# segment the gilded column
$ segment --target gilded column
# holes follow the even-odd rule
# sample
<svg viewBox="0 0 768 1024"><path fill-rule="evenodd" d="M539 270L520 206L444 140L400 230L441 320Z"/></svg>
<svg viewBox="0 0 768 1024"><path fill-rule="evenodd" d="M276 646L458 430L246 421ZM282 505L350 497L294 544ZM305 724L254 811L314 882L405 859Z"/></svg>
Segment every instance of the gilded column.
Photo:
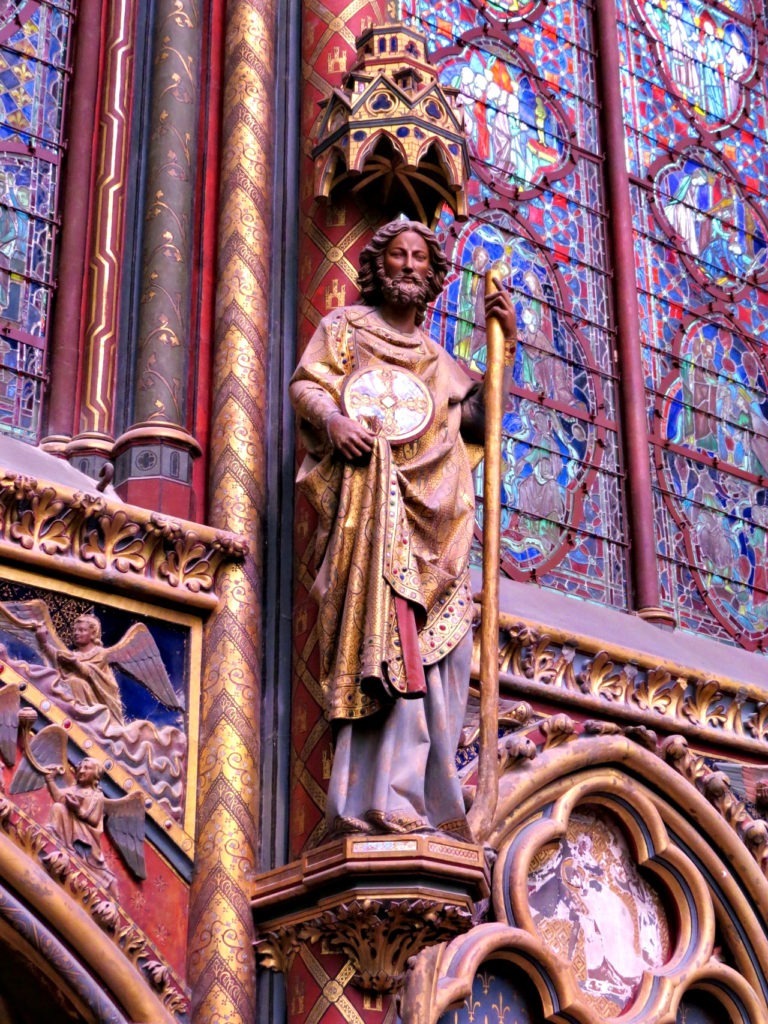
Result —
<svg viewBox="0 0 768 1024"><path fill-rule="evenodd" d="M98 157L93 214L91 252L86 293L88 302L83 365L80 386L80 410L79 431L66 448L67 458L78 460L78 467L95 476L100 467L111 455L114 430L114 411L121 262L125 229L125 184L130 137L130 103L133 87L135 0L115 0L105 7L107 14L104 81L98 130Z"/></svg>
<svg viewBox="0 0 768 1024"><path fill-rule="evenodd" d="M193 1020L198 1024L251 1024L256 1019L253 932L249 899L258 853L259 726L262 653L260 598L265 497L265 388L268 344L271 235L274 40L277 0L228 0L226 18L219 233L219 280L217 289L211 437L210 523L248 536L251 552L242 566L230 569L221 584L222 599L207 628L200 736L197 858L191 898L189 978L193 989Z"/></svg>
<svg viewBox="0 0 768 1024"><path fill-rule="evenodd" d="M116 483L126 499L181 515L188 515L192 457L199 454L199 446L189 433L187 404L189 367L194 364L194 348L190 336L195 167L200 71L201 25L197 0L159 0L156 6L152 68L150 127L143 248L142 291L139 317L132 426L115 443Z"/></svg>

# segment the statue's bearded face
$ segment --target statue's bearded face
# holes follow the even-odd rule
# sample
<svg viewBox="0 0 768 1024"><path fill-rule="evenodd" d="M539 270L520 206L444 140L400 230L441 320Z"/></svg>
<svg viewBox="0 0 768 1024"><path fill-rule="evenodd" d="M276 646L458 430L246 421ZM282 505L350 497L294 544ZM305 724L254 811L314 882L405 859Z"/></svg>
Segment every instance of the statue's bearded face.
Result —
<svg viewBox="0 0 768 1024"><path fill-rule="evenodd" d="M381 290L385 303L396 307L425 306L429 291L428 285L432 275L432 270L429 250L424 240L417 232L407 230L390 240L380 258L379 271Z"/></svg>

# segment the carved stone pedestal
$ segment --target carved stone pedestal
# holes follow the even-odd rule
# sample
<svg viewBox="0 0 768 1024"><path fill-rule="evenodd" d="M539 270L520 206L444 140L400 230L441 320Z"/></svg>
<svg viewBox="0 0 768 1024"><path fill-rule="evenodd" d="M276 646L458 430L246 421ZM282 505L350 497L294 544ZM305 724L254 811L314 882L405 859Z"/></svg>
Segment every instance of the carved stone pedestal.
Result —
<svg viewBox="0 0 768 1024"><path fill-rule="evenodd" d="M256 947L261 965L286 974L289 1020L296 1024L311 1016L314 1021L368 1020L385 1022L395 1019L392 995L401 986L408 959L428 946L448 940L468 930L477 920L489 891L489 873L482 847L427 835L385 836L350 836L315 849L300 859L258 878L252 903L258 936Z"/></svg>

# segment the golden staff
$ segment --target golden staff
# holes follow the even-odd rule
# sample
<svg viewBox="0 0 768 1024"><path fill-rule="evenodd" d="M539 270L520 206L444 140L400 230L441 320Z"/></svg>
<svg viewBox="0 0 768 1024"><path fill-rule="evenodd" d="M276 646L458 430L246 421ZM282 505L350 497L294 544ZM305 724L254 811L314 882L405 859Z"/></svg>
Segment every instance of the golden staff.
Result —
<svg viewBox="0 0 768 1024"><path fill-rule="evenodd" d="M485 380L485 422L483 508L482 603L480 634L480 713L478 783L475 799L468 813L468 821L476 842L483 843L490 833L498 799L498 723L499 669L498 658L500 542L501 514L501 456L505 341L500 321L495 317L488 317L486 325L487 354ZM486 296L499 290L492 271L485 275ZM516 329L512 346L517 344Z"/></svg>

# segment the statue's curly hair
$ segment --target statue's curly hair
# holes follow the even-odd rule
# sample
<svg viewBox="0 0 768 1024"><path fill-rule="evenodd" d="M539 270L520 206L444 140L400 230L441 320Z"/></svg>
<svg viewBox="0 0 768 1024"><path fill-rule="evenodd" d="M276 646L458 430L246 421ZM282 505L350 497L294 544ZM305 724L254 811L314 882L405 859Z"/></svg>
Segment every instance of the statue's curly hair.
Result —
<svg viewBox="0 0 768 1024"><path fill-rule="evenodd" d="M424 319L426 304L433 301L442 291L444 279L449 266L449 262L434 232L419 222L400 218L385 225L377 231L372 239L360 253L360 269L358 273L358 285L362 300L366 305L377 306L383 303L381 287L382 261L385 249L391 240L406 231L413 231L423 238L427 246L430 259L431 271L426 281L427 291L425 303L419 306L417 313L417 323L421 323Z"/></svg>
<svg viewBox="0 0 768 1024"><path fill-rule="evenodd" d="M100 645L102 642L102 628L100 620L95 615L86 613L79 616L76 621L80 621L87 622L89 626L93 629L94 641Z"/></svg>

